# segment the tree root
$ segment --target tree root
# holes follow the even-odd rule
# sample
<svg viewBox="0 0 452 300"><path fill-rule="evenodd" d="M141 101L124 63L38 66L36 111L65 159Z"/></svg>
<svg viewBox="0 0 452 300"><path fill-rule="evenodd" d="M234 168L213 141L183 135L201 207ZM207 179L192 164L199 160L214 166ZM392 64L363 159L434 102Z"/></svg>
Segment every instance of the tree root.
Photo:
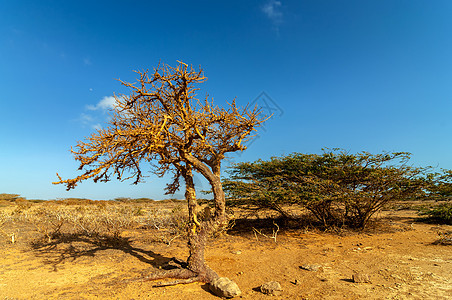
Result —
<svg viewBox="0 0 452 300"><path fill-rule="evenodd" d="M151 287L158 287L171 286L181 284L187 284L195 282L201 282L208 283L219 276L211 269L206 266L206 271L201 273L197 273L188 269L187 263L184 262L176 258L172 258L166 265L165 267L174 267L172 269L161 271L140 277L127 280L127 282L134 282L138 281L142 282L149 281L155 281L163 279L176 279L172 281L155 282Z"/></svg>
<svg viewBox="0 0 452 300"><path fill-rule="evenodd" d="M157 282L152 285L152 287L160 287L171 286L181 284L187 284L195 282L200 282L202 281L200 277L198 276L194 277L191 278L175 280L173 281Z"/></svg>

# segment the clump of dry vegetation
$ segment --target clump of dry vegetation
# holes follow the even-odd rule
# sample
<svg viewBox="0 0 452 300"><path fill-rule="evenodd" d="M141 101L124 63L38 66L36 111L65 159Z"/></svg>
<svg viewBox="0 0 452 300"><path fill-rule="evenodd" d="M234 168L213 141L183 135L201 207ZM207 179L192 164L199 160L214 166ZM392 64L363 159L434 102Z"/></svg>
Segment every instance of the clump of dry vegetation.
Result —
<svg viewBox="0 0 452 300"><path fill-rule="evenodd" d="M101 236L103 235L115 238L119 238L122 232L127 229L131 228L136 224L135 215L132 207L126 206L122 206L101 204L96 206L77 206L71 209L68 215L68 221L72 226L74 232L77 233L89 236Z"/></svg>
<svg viewBox="0 0 452 300"><path fill-rule="evenodd" d="M188 218L185 211L181 205L178 205L171 209L155 208L151 208L143 218L141 218L141 223L144 228L153 229L155 233L153 241L162 242L169 245L177 238L186 238L187 233L186 230L188 223Z"/></svg>
<svg viewBox="0 0 452 300"><path fill-rule="evenodd" d="M17 195L8 196L8 205L4 204L4 209L0 209L0 235L6 237L14 243L18 236L3 227L6 223L27 226L36 234L32 243L41 245L51 243L59 239L77 236L97 240L120 240L125 231L138 229L147 231L151 237L151 242L160 242L169 245L177 238L186 238L188 220L185 209L179 201L165 201L161 203L148 199L133 199L109 201L95 201L87 199L79 199L73 198L32 203Z"/></svg>
<svg viewBox="0 0 452 300"><path fill-rule="evenodd" d="M0 211L0 234L6 236L10 235L8 233L4 231L3 226L5 223L9 221L11 216L5 212L4 211Z"/></svg>
<svg viewBox="0 0 452 300"><path fill-rule="evenodd" d="M68 215L66 210L51 205L38 207L20 212L22 219L32 224L36 230L44 236L50 243L53 238L60 236L63 224L67 221Z"/></svg>

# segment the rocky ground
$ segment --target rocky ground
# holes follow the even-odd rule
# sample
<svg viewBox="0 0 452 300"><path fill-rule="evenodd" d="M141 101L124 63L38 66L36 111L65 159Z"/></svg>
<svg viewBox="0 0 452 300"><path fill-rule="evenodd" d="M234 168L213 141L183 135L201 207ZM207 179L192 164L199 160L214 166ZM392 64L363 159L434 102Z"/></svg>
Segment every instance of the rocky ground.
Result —
<svg viewBox="0 0 452 300"><path fill-rule="evenodd" d="M271 238L276 228L253 230L252 225L238 226L225 235L212 240L207 250L206 257L208 264L222 276L228 277L237 283L242 292L241 299L329 299L450 299L452 295L452 246L438 243L439 233L452 232L452 226L428 224L417 221L418 217L414 209L384 211L380 216L379 222L365 232L324 232L311 228L282 228ZM151 231L142 229L132 229L122 233L122 240L116 244L96 241L88 238L74 237L31 246L36 236L32 227L19 224L13 224L3 230L17 233L14 245L5 235L0 241L0 299L220 299L211 293L206 284L196 283L165 287L152 287L153 282L132 280L146 274L157 271L174 256L185 260L188 254L183 239L176 239L169 244L151 242ZM261 285L273 281L279 282L282 290L271 296L262 293Z"/></svg>

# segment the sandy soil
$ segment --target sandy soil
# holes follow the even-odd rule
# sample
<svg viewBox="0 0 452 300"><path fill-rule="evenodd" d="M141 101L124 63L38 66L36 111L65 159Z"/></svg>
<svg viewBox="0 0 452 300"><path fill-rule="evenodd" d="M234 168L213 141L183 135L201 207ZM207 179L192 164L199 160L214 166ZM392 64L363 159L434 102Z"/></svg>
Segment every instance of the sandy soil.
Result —
<svg viewBox="0 0 452 300"><path fill-rule="evenodd" d="M426 224L415 221L417 212L410 210L384 212L380 230L372 230L362 233L348 233L340 235L313 230L295 229L280 230L275 241L262 235L255 235L250 227L231 231L228 235L213 239L206 253L207 263L222 276L228 277L238 283L244 299L452 299L452 246L437 245L438 231L451 231L452 226ZM29 245L33 237L29 227L13 228L17 233L17 243L7 243L5 238L0 239L0 299L219 299L208 292L207 285L199 283L166 287L152 287L152 282L127 281L147 273L156 271L172 257L187 258L187 250L183 240L176 240L170 245L149 242L148 233L143 230L132 230L124 233L122 237L128 237L128 241L117 245L97 243L83 238L61 241L35 249ZM278 281L284 289L281 295L270 297L259 292L258 287L267 281ZM369 275L370 283L354 283L351 276L356 273L363 273ZM306 264L322 266L316 271L308 271L299 267Z"/></svg>

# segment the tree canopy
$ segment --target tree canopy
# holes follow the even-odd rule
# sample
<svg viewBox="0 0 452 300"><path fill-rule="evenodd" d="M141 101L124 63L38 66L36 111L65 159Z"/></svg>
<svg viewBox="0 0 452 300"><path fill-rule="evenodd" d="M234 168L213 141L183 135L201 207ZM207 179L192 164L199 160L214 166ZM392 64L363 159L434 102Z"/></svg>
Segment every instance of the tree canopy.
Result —
<svg viewBox="0 0 452 300"><path fill-rule="evenodd" d="M57 183L66 185L68 189L74 188L79 182L91 178L95 181L109 181L114 174L119 180L134 179L134 183L140 182L144 176L140 167L143 162L152 163L156 175L162 175L171 170L176 174L173 182L168 185L169 193L179 186L181 164L186 163L192 164L197 170L208 177L210 172L218 175L224 153L245 150L244 142L251 137L250 135L263 121L257 108L251 109L245 108L239 109L233 100L228 110L214 105L207 97L202 102L196 98L196 85L207 80L201 68L197 71L182 62L176 68L161 64L153 71L135 71L139 76L137 83L120 82L133 92L129 95L115 96L116 103L109 126L94 133L85 141L79 141L73 153L76 160L80 161L79 169L86 172L73 179L61 180Z"/></svg>

